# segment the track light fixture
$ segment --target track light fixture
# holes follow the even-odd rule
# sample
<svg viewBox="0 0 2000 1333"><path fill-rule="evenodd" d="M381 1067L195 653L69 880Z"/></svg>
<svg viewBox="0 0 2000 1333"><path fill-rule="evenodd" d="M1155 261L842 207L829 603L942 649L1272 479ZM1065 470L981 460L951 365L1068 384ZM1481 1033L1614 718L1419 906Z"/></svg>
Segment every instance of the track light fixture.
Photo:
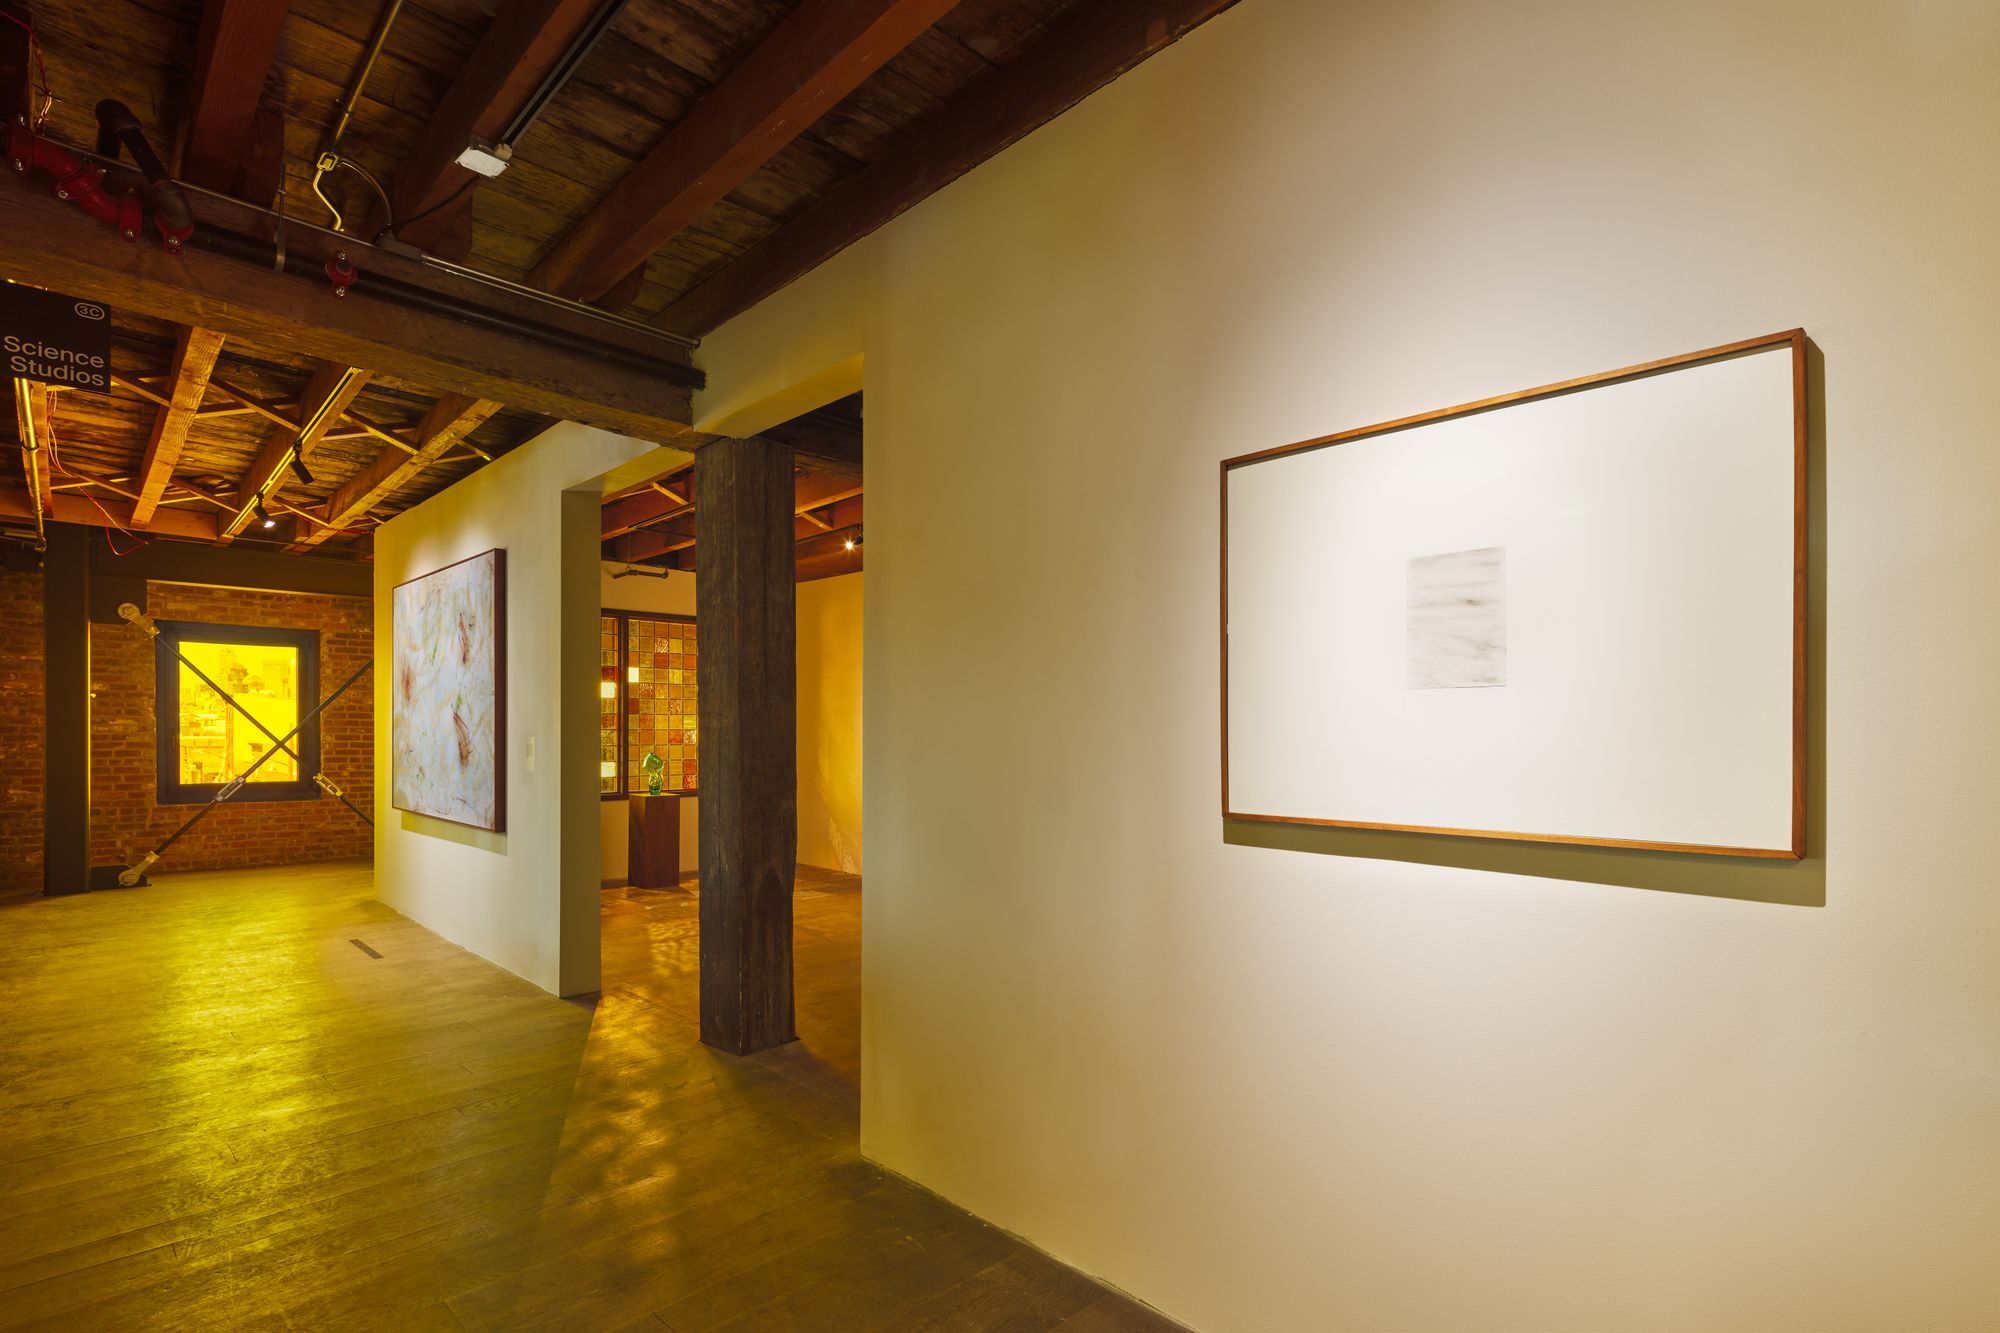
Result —
<svg viewBox="0 0 2000 1333"><path fill-rule="evenodd" d="M268 530L276 527L276 521L265 507L262 497L258 496L253 500L254 507L262 528Z"/></svg>
<svg viewBox="0 0 2000 1333"><path fill-rule="evenodd" d="M290 465L291 469L301 483L310 486L314 483L314 479L304 464L301 456L295 450L290 459Z"/></svg>

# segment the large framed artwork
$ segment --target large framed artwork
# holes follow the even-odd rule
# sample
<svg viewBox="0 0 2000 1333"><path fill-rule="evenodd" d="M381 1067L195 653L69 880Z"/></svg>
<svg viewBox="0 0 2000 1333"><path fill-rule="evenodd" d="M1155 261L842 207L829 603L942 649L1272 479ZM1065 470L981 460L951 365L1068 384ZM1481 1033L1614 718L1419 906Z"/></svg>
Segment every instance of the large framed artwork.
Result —
<svg viewBox="0 0 2000 1333"><path fill-rule="evenodd" d="M394 589L392 613L392 804L396 808L486 830L504 831L505 606L505 551L496 548L402 583Z"/></svg>
<svg viewBox="0 0 2000 1333"><path fill-rule="evenodd" d="M1805 855L1806 334L1794 330L1231 458L1222 463L1222 803L1224 818L1794 860Z"/></svg>

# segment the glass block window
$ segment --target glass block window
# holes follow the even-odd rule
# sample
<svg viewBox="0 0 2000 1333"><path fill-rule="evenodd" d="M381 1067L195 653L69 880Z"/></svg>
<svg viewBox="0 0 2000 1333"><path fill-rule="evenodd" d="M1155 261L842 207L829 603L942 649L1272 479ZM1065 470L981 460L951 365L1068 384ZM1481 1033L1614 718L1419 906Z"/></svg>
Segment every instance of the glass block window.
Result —
<svg viewBox="0 0 2000 1333"><path fill-rule="evenodd" d="M621 703L623 696L619 686L620 644L621 626L618 616L603 616L600 621L599 657L600 661L600 791L614 795L621 791L618 762L621 742Z"/></svg>
<svg viewBox="0 0 2000 1333"><path fill-rule="evenodd" d="M626 776L628 792L645 792L649 781L641 765L647 752L656 752L664 762L661 785L667 791L689 791L697 788L698 769L696 756L697 696L696 686L697 632L693 621L632 615L626 618Z"/></svg>
<svg viewBox="0 0 2000 1333"><path fill-rule="evenodd" d="M664 765L661 775L662 790L692 792L698 788L696 675L698 644L696 624L689 618L618 611L600 618L600 791L608 797L647 792L650 780L642 765L647 753L656 751Z"/></svg>

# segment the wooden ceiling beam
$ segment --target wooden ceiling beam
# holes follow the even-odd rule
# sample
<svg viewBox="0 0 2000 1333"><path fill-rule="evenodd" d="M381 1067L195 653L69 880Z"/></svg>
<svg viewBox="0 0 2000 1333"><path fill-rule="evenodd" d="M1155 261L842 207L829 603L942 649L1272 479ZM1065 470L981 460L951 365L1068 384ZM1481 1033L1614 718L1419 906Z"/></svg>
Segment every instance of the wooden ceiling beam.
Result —
<svg viewBox="0 0 2000 1333"><path fill-rule="evenodd" d="M638 563L691 546L695 540L695 522L693 514L689 514L646 529L628 532L610 539L607 558L619 561Z"/></svg>
<svg viewBox="0 0 2000 1333"><path fill-rule="evenodd" d="M795 540L802 543L818 539L845 537L843 530L857 527L863 520L863 496L854 495L829 506L817 517L821 521L815 522L814 517L801 512L795 519Z"/></svg>
<svg viewBox="0 0 2000 1333"><path fill-rule="evenodd" d="M395 174L391 192L396 217L427 216L398 228L398 239L431 249L449 230L456 209L470 203L470 187L478 178L455 161L473 135L497 142L595 17L604 0L504 0Z"/></svg>
<svg viewBox="0 0 2000 1333"><path fill-rule="evenodd" d="M278 51L279 36L289 9L288 0L206 0L198 29L194 65L188 84L188 103L179 176L193 184L247 198L262 191L246 179L247 170L259 157L259 102Z"/></svg>
<svg viewBox="0 0 2000 1333"><path fill-rule="evenodd" d="M689 513L657 526L628 532L608 539L604 558L635 563L675 556L674 568L693 569L693 549L698 545L698 513ZM794 540L800 544L802 557L826 549L843 550L845 539L863 522L863 497L858 494L840 500L827 510L824 524L814 522L802 511L795 515Z"/></svg>
<svg viewBox="0 0 2000 1333"><path fill-rule="evenodd" d="M55 515L55 496L52 485L50 447L52 437L50 392L47 383L15 377L13 381L18 440L22 451L22 469L31 502L30 515L38 509L45 518Z"/></svg>
<svg viewBox="0 0 2000 1333"><path fill-rule="evenodd" d="M670 489L665 493L655 490L643 491L609 501L603 506L601 536L606 539L614 538L660 520L676 516L692 508L692 498L677 496ZM800 514L861 494L860 479L807 472L795 477L795 513Z"/></svg>
<svg viewBox="0 0 2000 1333"><path fill-rule="evenodd" d="M179 332L167 402L158 409L139 470L140 486L131 514L134 522L143 525L150 521L182 454L190 427L202 402L225 339L220 333L196 327L183 327Z"/></svg>
<svg viewBox="0 0 2000 1333"><path fill-rule="evenodd" d="M838 545L823 551L806 553L799 556L795 565L795 580L800 583L864 572L864 549L858 545L850 550Z"/></svg>
<svg viewBox="0 0 2000 1333"><path fill-rule="evenodd" d="M249 525L258 503L283 487L283 472L295 458L306 459L318 445L320 438L341 416L370 379L370 371L327 361L316 368L305 390L295 423L272 430L261 452L236 487L237 512L226 521L217 539L227 543Z"/></svg>
<svg viewBox="0 0 2000 1333"><path fill-rule="evenodd" d="M1065 21L1017 57L955 99L904 128L860 170L660 312L659 324L685 333L704 334L764 299L1035 129L1235 2L1231 0L1088 0Z"/></svg>
<svg viewBox="0 0 2000 1333"><path fill-rule="evenodd" d="M652 523L678 515L692 508L691 499L671 497L648 489L605 504L602 509L601 538L612 538Z"/></svg>
<svg viewBox="0 0 2000 1333"><path fill-rule="evenodd" d="M796 512L801 513L861 495L863 490L861 478L845 475L810 472L799 474L795 482L796 498Z"/></svg>
<svg viewBox="0 0 2000 1333"><path fill-rule="evenodd" d="M592 209L536 267L530 281L578 301L600 298L826 113L955 5L958 0L804 0Z"/></svg>
<svg viewBox="0 0 2000 1333"><path fill-rule="evenodd" d="M0 188L0 231L9 241L0 251L0 276L56 289L119 311L177 323L189 323L288 353L369 368L379 374L557 419L572 420L652 442L684 445L690 433L691 389L700 374L661 358L658 372L371 297L363 284L337 300L325 286L191 248L178 258L154 246L126 244L114 229L96 225L50 194L15 184ZM522 302L465 280L436 275L374 252L372 265L441 297L508 313ZM579 322L554 311L547 322L566 328ZM613 331L604 338L617 342L628 335Z"/></svg>
<svg viewBox="0 0 2000 1333"><path fill-rule="evenodd" d="M280 428L288 428L294 424L298 403L261 400L219 378L213 378L209 387L238 405L235 411L256 413ZM322 436L322 441L370 437L408 453L414 452L417 446L394 432L351 410L343 414L342 420L356 428L352 431L329 432ZM144 389L113 374L114 382L151 397ZM227 415L227 411L209 409L197 414L201 417Z"/></svg>
<svg viewBox="0 0 2000 1333"><path fill-rule="evenodd" d="M166 508L157 509L149 523L139 524L130 518L130 504L117 501L107 504L78 495L59 494L54 497L52 518L60 522L121 529L214 542L218 535L217 515ZM27 492L17 488L0 488L0 518L33 518L33 508Z"/></svg>
<svg viewBox="0 0 2000 1333"><path fill-rule="evenodd" d="M430 409L416 433L419 443L415 453L403 454L387 448L337 489L319 511L320 525L302 534L293 551L304 551L340 533L414 476L443 457L448 451L502 408L497 402L446 394Z"/></svg>
<svg viewBox="0 0 2000 1333"><path fill-rule="evenodd" d="M853 427L812 415L808 415L759 432L766 439L789 448L799 463L818 472L859 480L863 472L863 434L857 422Z"/></svg>

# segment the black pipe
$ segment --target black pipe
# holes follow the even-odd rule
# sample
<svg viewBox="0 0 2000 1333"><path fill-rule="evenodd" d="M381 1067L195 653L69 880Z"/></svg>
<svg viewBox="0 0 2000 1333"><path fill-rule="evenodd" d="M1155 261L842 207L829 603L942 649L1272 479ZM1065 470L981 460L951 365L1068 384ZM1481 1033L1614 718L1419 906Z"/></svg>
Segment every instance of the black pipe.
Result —
<svg viewBox="0 0 2000 1333"><path fill-rule="evenodd" d="M358 272L350 286L351 291L384 301L565 350L658 377L685 387L701 388L706 376L695 368L548 325L525 322L518 316L446 298L425 288L377 274ZM271 242L205 225L189 236L188 244L267 270L276 267L277 247ZM284 273L324 283L330 282L323 266L288 249L283 258Z"/></svg>
<svg viewBox="0 0 2000 1333"><path fill-rule="evenodd" d="M184 242L265 269L274 269L317 282L332 283L323 266L270 242L209 226L193 227L193 216L184 192L168 173L146 139L140 122L121 101L106 99L97 104L99 154L115 159L120 144L130 152L148 181L150 201L168 223L193 229ZM443 297L421 286L361 271L349 284L349 289L389 302L636 370L685 387L703 388L706 378L699 370L554 326L523 321L518 316Z"/></svg>
<svg viewBox="0 0 2000 1333"><path fill-rule="evenodd" d="M95 108L98 125L97 150L100 155L116 158L121 145L129 152L148 183L146 194L153 211L163 217L172 229L183 230L194 225L192 210L184 192L152 149L136 116L121 101L104 98Z"/></svg>

